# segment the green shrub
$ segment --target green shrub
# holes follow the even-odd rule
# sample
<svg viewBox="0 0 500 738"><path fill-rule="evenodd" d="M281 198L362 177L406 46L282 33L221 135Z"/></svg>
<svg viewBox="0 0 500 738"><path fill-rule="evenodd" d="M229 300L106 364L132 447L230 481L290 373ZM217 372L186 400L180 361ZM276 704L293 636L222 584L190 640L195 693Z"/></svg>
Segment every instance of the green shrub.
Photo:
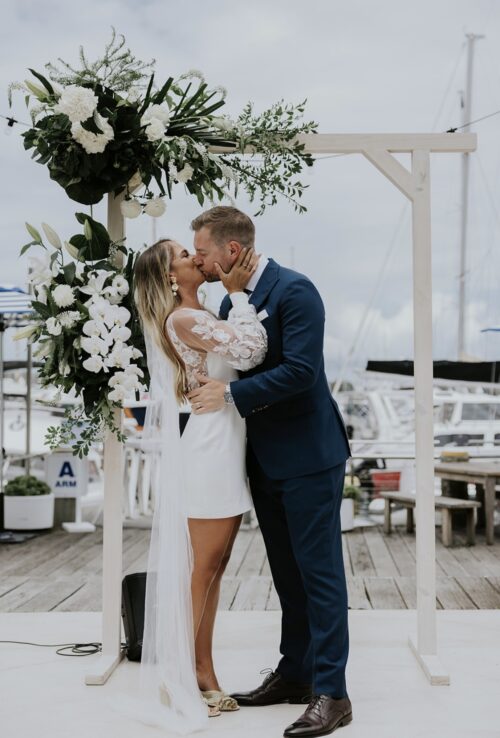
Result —
<svg viewBox="0 0 500 738"><path fill-rule="evenodd" d="M16 496L32 496L50 494L52 491L48 484L39 480L35 477L30 475L21 475L9 481L5 487L4 492L5 495Z"/></svg>

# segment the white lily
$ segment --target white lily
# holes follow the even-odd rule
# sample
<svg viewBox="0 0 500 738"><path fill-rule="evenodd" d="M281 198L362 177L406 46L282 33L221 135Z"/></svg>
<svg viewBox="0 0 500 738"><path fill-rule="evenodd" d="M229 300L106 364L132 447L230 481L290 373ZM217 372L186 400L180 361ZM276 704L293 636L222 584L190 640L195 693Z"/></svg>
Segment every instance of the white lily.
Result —
<svg viewBox="0 0 500 738"><path fill-rule="evenodd" d="M23 339L28 338L37 330L38 326L39 325L33 324L23 328L14 334L13 339L15 341Z"/></svg>
<svg viewBox="0 0 500 738"><path fill-rule="evenodd" d="M52 246L57 249L62 249L62 243L60 238L56 232L46 223L42 223L42 227L45 233L47 239Z"/></svg>

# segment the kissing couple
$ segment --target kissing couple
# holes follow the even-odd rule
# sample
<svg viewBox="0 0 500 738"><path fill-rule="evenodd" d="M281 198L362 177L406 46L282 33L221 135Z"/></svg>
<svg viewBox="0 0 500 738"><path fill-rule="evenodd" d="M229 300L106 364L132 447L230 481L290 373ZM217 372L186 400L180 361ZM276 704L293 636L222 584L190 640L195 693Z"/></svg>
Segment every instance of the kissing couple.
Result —
<svg viewBox="0 0 500 738"><path fill-rule="evenodd" d="M144 433L144 447L154 456L152 486L155 502L148 567L140 681L147 721L183 735L200 729L222 712L287 702L302 706L303 714L284 730L284 736L326 736L353 719L346 687L345 671L348 654L347 594L342 552L340 513L346 461L350 453L345 427L325 377L323 353L325 311L320 295L309 279L255 252L255 225L247 215L235 208L218 206L193 219L194 254L172 239L162 239L141 253L134 268L134 298L145 337L151 381ZM254 506L282 611L281 660L255 690L227 694L220 686L213 664L212 641L221 581L243 514ZM217 317L200 303L197 290L204 282L221 281L227 292ZM179 404L191 402L191 414L182 434L179 427Z"/></svg>

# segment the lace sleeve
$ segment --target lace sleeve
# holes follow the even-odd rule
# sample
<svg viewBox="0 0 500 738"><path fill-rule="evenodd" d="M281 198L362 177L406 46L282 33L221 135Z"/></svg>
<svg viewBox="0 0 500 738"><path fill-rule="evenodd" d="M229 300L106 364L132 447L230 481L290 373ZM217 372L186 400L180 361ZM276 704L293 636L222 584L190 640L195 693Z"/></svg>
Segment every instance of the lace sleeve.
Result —
<svg viewBox="0 0 500 738"><path fill-rule="evenodd" d="M205 352L213 352L222 356L229 366L245 372L263 362L267 349L267 334L259 320L254 306L249 304L247 296L243 293L236 293L231 296L233 307L229 314L227 321L216 319L210 312L203 310L181 309L169 316L176 334L179 340L192 349Z"/></svg>

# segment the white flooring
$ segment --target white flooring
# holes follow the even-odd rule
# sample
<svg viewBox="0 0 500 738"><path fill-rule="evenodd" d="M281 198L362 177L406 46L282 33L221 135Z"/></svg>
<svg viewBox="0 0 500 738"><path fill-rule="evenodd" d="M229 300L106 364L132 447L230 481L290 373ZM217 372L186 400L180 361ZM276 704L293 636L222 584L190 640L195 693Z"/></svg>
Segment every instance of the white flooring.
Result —
<svg viewBox="0 0 500 738"><path fill-rule="evenodd" d="M414 611L350 611L351 651L348 672L348 685L354 713L354 723L334 734L347 738L500 738L500 613L496 611L438 611L439 657L451 674L451 686L430 686L407 645L407 637L416 624ZM85 686L84 677L98 656L67 658L56 655L54 649L1 643L0 648L0 732L2 738L158 738L168 735L163 731L139 724L120 715L112 707L113 695L133 690L139 665L124 661L105 686ZM216 661L221 680L227 690L251 688L262 680L261 669L277 665L280 612L227 612L219 612L216 639ZM0 639L54 643L100 641L100 613L58 612L54 613L0 613ZM209 720L208 738L272 738L281 736L284 728L299 715L301 707L286 705L245 709Z"/></svg>

